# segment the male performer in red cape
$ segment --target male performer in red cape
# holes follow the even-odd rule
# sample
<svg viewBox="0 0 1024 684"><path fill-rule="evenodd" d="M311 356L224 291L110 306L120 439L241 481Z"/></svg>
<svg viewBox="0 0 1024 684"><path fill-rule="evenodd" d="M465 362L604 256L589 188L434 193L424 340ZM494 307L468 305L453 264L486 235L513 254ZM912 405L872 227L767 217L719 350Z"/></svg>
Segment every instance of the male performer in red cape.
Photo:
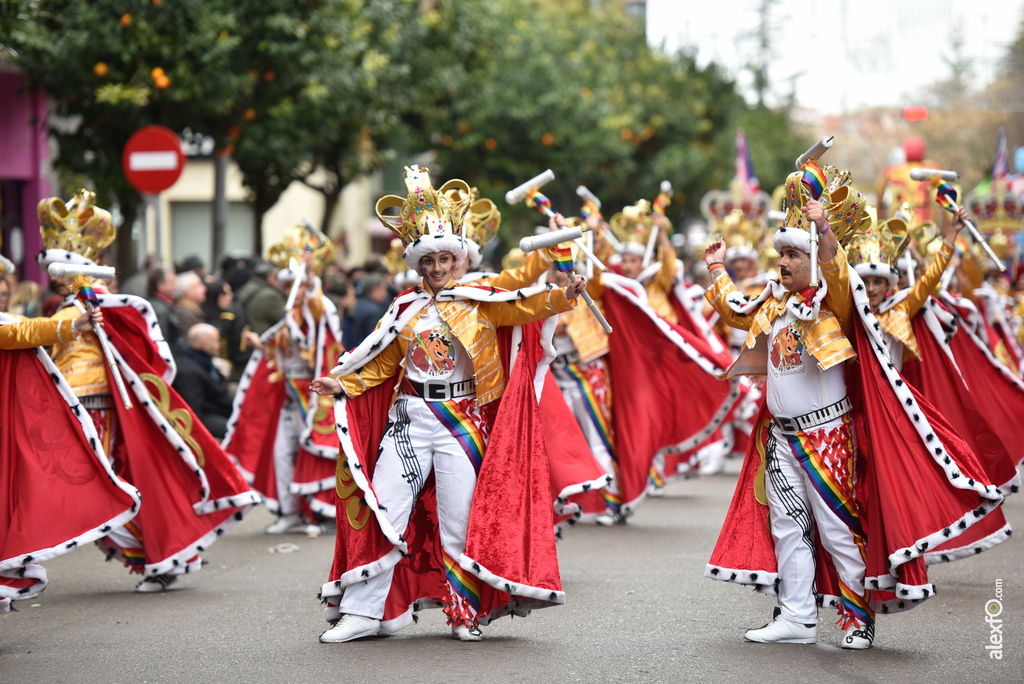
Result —
<svg viewBox="0 0 1024 684"><path fill-rule="evenodd" d="M319 378L311 385L321 395L344 393L335 408L344 459L338 461L338 496L347 518L339 523L334 566L321 594L328 605L327 619L337 623L320 637L323 643L343 642L403 628L421 608L443 606L454 636L466 642L482 639L478 626L506 614L525 615L529 610L564 603L557 567L544 440L540 428L537 384L551 355L534 322L568 310L586 282L580 277L563 290L546 287L507 292L490 287L459 287L451 277L468 251L461 236L469 195L465 182L450 181L435 191L425 168L406 167L407 198L388 196L377 202L378 218L407 244L404 260L423 274L423 286L400 294L370 336L342 358L330 377ZM427 359L419 366L413 356L440 328L449 341L450 367ZM448 192L454 183L466 188L457 200ZM512 340L499 328L522 325ZM384 215L391 208L400 210L398 216Z"/></svg>
<svg viewBox="0 0 1024 684"><path fill-rule="evenodd" d="M308 387L313 378L324 375L342 352L340 319L335 306L323 293L318 277L334 257L334 246L320 231L299 225L268 249L268 261L281 268L276 278L295 292L293 305L281 321L259 336L250 332L245 337L255 351L242 374L223 447L240 466L249 483L261 495L264 504L279 517L264 530L268 534L302 533L315 534L333 530L336 513L334 490L338 451L331 398L318 398ZM305 274L303 282L296 284L297 271Z"/></svg>
<svg viewBox="0 0 1024 684"><path fill-rule="evenodd" d="M731 325L749 330L743 351L727 373L763 374L767 371L766 398L719 541L705 573L708 577L754 585L759 591L778 594L779 607L769 625L745 632L746 640L771 643L814 643L817 638L817 599L839 610L843 648L870 649L875 637L875 612L907 609L934 594L922 557L929 548L957 535L1000 503L1003 496L988 482L968 446L899 375L889 358L856 272L848 267L846 254L837 237L850 238L865 222L863 198L848 187L848 174L830 170L830 183L820 203L809 199L797 172L787 180L788 217L774 237L781 282L772 281L759 298L747 302L731 283L722 263L726 247L720 240L707 247L706 260L715 282L705 296ZM782 369L770 363L769 345L790 325L800 329L801 366ZM810 287L811 221L818 227L820 287Z"/></svg>
<svg viewBox="0 0 1024 684"><path fill-rule="evenodd" d="M50 355L95 425L99 438L115 472L140 490L144 503L134 520L113 530L97 544L112 558L122 561L131 571L145 575L135 588L141 592L161 592L182 574L201 569L200 553L240 520L258 499L232 462L171 386L175 371L173 359L150 304L140 297L106 294L96 283L96 305L103 306L105 337L109 338L109 357L96 332L53 345ZM95 265L92 258L113 241L116 232L108 212L95 206L93 193L81 190L67 206L59 197L41 200L38 210L44 249L37 260L44 268L51 263ZM76 318L78 314L73 293L53 319ZM116 380L123 378L123 393Z"/></svg>
<svg viewBox="0 0 1024 684"><path fill-rule="evenodd" d="M18 321L0 312L0 429L6 437L0 442L0 491L10 493L0 511L0 615L8 611L12 601L33 598L48 585L45 569L38 564L103 537L110 529L126 524L139 512L138 490L114 475L90 419L41 346L57 344L93 330L93 324L102 322L102 313L97 309L70 320L37 319Z"/></svg>
<svg viewBox="0 0 1024 684"><path fill-rule="evenodd" d="M892 362L903 375L943 416L970 445L987 475L987 480L997 484L1004 497L1021 484L1017 467L1022 451L1018 432L1011 422L984 409L994 403L996 412L1009 410L1012 414L1024 410L1024 393L1017 383L1007 383L1001 376L1001 371L984 360L963 337L970 333L956 330L949 313L931 298L952 258L958 233L963 227L968 214L963 208L953 221L947 220L942 242L932 261L913 286L892 292L898 281L897 265L906 263L900 256L914 233L909 224L912 217L906 209L887 221L873 224L867 231L850 242L849 260L864 282L866 296L878 322ZM1009 539L1011 530L1000 507L958 537L929 550L925 558L930 563L968 557ZM982 382L991 393L994 385L1004 385L997 393L982 394L971 389L972 384L979 390ZM961 353L957 355L951 340L961 337L955 346Z"/></svg>

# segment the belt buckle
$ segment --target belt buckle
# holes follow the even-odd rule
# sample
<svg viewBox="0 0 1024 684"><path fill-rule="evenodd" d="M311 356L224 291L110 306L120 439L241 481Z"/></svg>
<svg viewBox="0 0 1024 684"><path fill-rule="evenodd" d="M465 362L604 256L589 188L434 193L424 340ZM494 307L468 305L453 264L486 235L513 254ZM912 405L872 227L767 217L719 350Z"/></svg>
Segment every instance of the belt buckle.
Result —
<svg viewBox="0 0 1024 684"><path fill-rule="evenodd" d="M424 383L424 398L429 401L436 402L447 401L451 399L451 386L447 381L439 380L426 380Z"/></svg>
<svg viewBox="0 0 1024 684"><path fill-rule="evenodd" d="M788 417L776 417L776 422L783 433L792 434L799 432L799 427L795 419Z"/></svg>

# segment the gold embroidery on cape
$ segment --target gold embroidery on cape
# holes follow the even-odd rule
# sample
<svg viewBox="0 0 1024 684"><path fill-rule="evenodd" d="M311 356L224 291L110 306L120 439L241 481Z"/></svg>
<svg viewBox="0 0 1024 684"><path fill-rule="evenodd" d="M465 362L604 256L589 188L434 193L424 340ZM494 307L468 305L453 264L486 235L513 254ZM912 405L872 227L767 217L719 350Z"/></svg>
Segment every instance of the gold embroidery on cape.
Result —
<svg viewBox="0 0 1024 684"><path fill-rule="evenodd" d="M157 408L160 412L174 428L179 435L192 449L195 454L200 467L205 467L205 457L203 451L192 436L193 423L192 416L186 408L170 409L170 393L168 387L160 377L151 373L142 373L139 377ZM154 396L147 385L148 382L154 385L158 391L159 397Z"/></svg>
<svg viewBox="0 0 1024 684"><path fill-rule="evenodd" d="M347 458L344 454L339 454L337 470L337 481L336 490L340 502L344 502L346 515L352 528L358 531L365 527L372 514L362 501L358 493L358 487L353 479ZM359 517L364 508L367 512L361 521Z"/></svg>

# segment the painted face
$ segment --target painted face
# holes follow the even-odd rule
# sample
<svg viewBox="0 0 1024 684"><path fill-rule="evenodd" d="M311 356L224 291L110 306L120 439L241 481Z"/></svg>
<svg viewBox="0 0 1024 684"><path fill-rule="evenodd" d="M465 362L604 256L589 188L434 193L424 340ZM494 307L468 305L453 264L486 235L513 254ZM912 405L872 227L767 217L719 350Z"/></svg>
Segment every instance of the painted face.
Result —
<svg viewBox="0 0 1024 684"><path fill-rule="evenodd" d="M870 306L874 309L880 305L889 289L889 280L883 277L869 275L863 277L866 292Z"/></svg>
<svg viewBox="0 0 1024 684"><path fill-rule="evenodd" d="M455 258L451 252L430 253L420 258L419 265L419 271L424 277L425 282L431 290L436 291L443 288L451 278L455 265Z"/></svg>
<svg viewBox="0 0 1024 684"><path fill-rule="evenodd" d="M810 258L808 253L794 247L782 247L781 256L777 263L781 283L788 292L799 292L810 285Z"/></svg>
<svg viewBox="0 0 1024 684"><path fill-rule="evenodd" d="M622 254L621 268L624 276L631 278L636 278L642 270L642 266L643 260L642 256L634 254Z"/></svg>

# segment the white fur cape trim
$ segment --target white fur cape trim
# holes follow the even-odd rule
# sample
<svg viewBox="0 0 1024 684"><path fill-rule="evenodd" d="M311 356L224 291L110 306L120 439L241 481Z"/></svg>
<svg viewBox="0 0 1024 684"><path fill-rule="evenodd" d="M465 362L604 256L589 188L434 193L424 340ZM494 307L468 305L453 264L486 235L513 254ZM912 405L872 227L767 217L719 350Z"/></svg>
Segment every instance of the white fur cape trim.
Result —
<svg viewBox="0 0 1024 684"><path fill-rule="evenodd" d="M467 250L467 258L470 270L478 268L482 261L482 252L481 247L471 240L465 238L465 242Z"/></svg>
<svg viewBox="0 0 1024 684"><path fill-rule="evenodd" d="M780 281L770 278L761 293L755 298L749 301L737 288L726 297L726 302L730 309L738 313L746 315L754 313L766 302L771 298L782 302L791 293L783 287ZM827 294L827 281L821 277L820 285L811 301L810 305L803 304L800 297L794 294L788 298L785 305L786 309L799 319L806 321L813 321L818 317L821 304ZM723 273L720 277L726 277Z"/></svg>
<svg viewBox="0 0 1024 684"><path fill-rule="evenodd" d="M93 261L79 254L61 249L54 248L41 251L37 257L37 262L40 267L45 269L50 263L63 263L67 264L92 266L97 265Z"/></svg>

